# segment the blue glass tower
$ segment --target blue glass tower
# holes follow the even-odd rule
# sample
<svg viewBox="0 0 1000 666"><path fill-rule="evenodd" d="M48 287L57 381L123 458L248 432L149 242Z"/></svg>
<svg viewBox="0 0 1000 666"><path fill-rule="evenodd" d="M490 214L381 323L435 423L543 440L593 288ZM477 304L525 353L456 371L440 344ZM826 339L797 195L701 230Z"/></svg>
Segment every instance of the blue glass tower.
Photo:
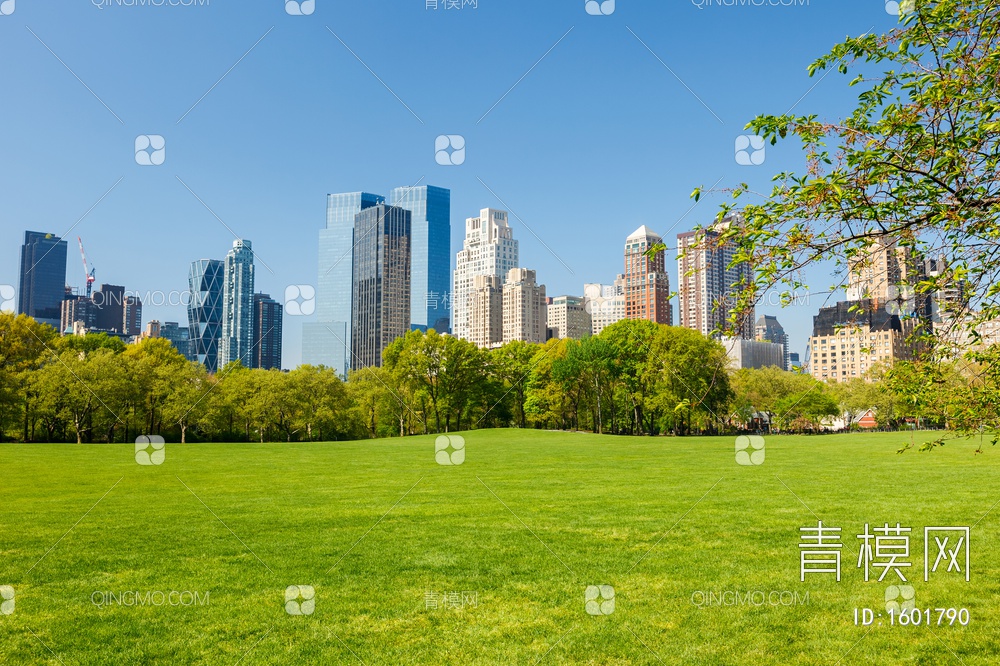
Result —
<svg viewBox="0 0 1000 666"><path fill-rule="evenodd" d="M352 317L353 235L355 216L363 210L386 202L383 196L363 192L328 194L326 228L319 231L319 269L316 300L316 321L303 325L303 364L321 365L335 369L338 374L345 377L351 365L350 358L351 341L350 330Z"/></svg>
<svg viewBox="0 0 1000 666"><path fill-rule="evenodd" d="M52 234L26 231L21 254L19 295L19 312L59 329L61 316L61 305L66 293L67 242Z"/></svg>
<svg viewBox="0 0 1000 666"><path fill-rule="evenodd" d="M190 352L197 361L204 364L210 373L215 373L218 368L218 347L221 339L222 317L222 303L224 272L224 261L204 259L192 263L189 275L190 298L188 307L189 337Z"/></svg>
<svg viewBox="0 0 1000 666"><path fill-rule="evenodd" d="M390 195L390 204L411 211L411 328L425 330L432 328L442 333L451 331L451 255L450 190L432 186L395 188Z"/></svg>

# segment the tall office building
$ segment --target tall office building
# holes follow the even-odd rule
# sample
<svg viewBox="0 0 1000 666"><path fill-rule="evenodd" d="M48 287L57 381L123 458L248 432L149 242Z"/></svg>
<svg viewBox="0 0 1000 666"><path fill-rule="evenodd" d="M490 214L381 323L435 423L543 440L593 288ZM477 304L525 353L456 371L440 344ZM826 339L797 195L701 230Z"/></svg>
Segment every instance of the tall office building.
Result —
<svg viewBox="0 0 1000 666"><path fill-rule="evenodd" d="M40 232L26 231L20 257L19 288L19 305L18 312L29 316L40 322L59 328L61 323L61 304L65 296L67 255L67 242L54 235Z"/></svg>
<svg viewBox="0 0 1000 666"><path fill-rule="evenodd" d="M508 271L503 289L503 343L517 340L534 343L544 343L547 338L547 302L544 285L537 285L535 271L521 268L513 268Z"/></svg>
<svg viewBox="0 0 1000 666"><path fill-rule="evenodd" d="M790 355L788 336L776 317L769 315L762 315L757 321L755 325L755 339L759 341L766 341L777 344L782 346L783 352L783 361L782 368L787 371L791 369L789 353Z"/></svg>
<svg viewBox="0 0 1000 666"><path fill-rule="evenodd" d="M659 252L652 258L644 255L653 245L662 242L662 238L643 225L627 238L624 252L625 266L625 317L629 319L642 319L672 326L672 312L669 297L669 278L665 268L665 252Z"/></svg>
<svg viewBox="0 0 1000 666"><path fill-rule="evenodd" d="M451 257L450 190L432 186L404 187L393 189L389 198L391 205L408 210L411 214L411 328L425 330L432 328L441 333L450 332L449 292L451 287L450 265Z"/></svg>
<svg viewBox="0 0 1000 666"><path fill-rule="evenodd" d="M70 293L67 293L61 304L61 317L59 329L60 333L64 335L73 334L78 322L83 330L91 330L97 328L97 317L99 311L92 298Z"/></svg>
<svg viewBox="0 0 1000 666"><path fill-rule="evenodd" d="M253 296L253 348L251 354L251 367L268 370L275 369L281 369L283 310L282 304L271 298L269 294L258 293Z"/></svg>
<svg viewBox="0 0 1000 666"><path fill-rule="evenodd" d="M592 315L587 311L585 301L582 297L564 295L552 298L547 307L547 326L552 332L552 336L556 338L564 338L579 339L592 334Z"/></svg>
<svg viewBox="0 0 1000 666"><path fill-rule="evenodd" d="M409 211L401 208L380 204L365 209L356 215L354 226L352 324L351 341L352 368L382 366L382 351L393 341L410 331L410 245L411 215Z"/></svg>
<svg viewBox="0 0 1000 666"><path fill-rule="evenodd" d="M97 310L93 328L99 330L126 336L137 336L141 334L142 304L138 297L129 295L124 286L103 284L100 288L92 294L93 307Z"/></svg>
<svg viewBox="0 0 1000 666"><path fill-rule="evenodd" d="M345 378L351 365L351 340L354 225L356 215L362 211L385 202L384 197L364 192L332 194L327 195L326 227L319 232L319 253L315 321L303 324L302 359L304 364L329 367Z"/></svg>
<svg viewBox="0 0 1000 666"><path fill-rule="evenodd" d="M202 259L191 263L189 275L189 293L188 316L190 344L190 352L194 360L204 364L210 373L215 373L218 369L219 346L222 332L223 288L225 265L221 260Z"/></svg>
<svg viewBox="0 0 1000 666"><path fill-rule="evenodd" d="M478 275L473 277L473 291L470 297L470 335L469 340L481 348L494 348L503 345L503 284L499 277L491 275Z"/></svg>
<svg viewBox="0 0 1000 666"><path fill-rule="evenodd" d="M711 229L678 234L679 305L680 325L699 331L704 335L709 336L724 328L730 336L751 340L754 335L754 320L752 312L740 320L735 328L727 322L736 302L741 283L752 281L751 267L745 263L731 265L736 255L736 247L720 243L721 232L735 219L731 217Z"/></svg>
<svg viewBox="0 0 1000 666"><path fill-rule="evenodd" d="M219 367L224 368L229 362L240 361L246 367L252 367L254 271L254 258L251 242L247 240L237 239L226 257L224 267L222 309L222 329L219 351Z"/></svg>
<svg viewBox="0 0 1000 666"><path fill-rule="evenodd" d="M466 231L462 250L457 253L452 294L452 332L457 338L471 339L470 301L474 288L474 278L478 275L492 275L504 281L510 271L519 265L519 247L508 224L508 212L492 209L483 209L479 217L466 219Z"/></svg>
<svg viewBox="0 0 1000 666"><path fill-rule="evenodd" d="M625 278L624 274L619 274L613 284L607 285L596 283L584 284L585 309L591 316L592 325L591 334L596 335L600 334L603 329L612 324L625 319Z"/></svg>

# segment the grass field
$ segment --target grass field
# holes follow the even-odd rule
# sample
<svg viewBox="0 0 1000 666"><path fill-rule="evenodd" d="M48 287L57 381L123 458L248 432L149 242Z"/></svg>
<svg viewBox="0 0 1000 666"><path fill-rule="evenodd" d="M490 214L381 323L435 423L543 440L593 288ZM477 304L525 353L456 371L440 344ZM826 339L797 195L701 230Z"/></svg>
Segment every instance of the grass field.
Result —
<svg viewBox="0 0 1000 666"><path fill-rule="evenodd" d="M0 615L0 663L6 664L755 664L996 664L1000 650L1000 506L1000 449L973 456L973 445L951 445L931 453L895 453L908 434L768 437L764 465L736 465L733 438L635 438L526 431L465 432L466 460L458 466L436 464L433 437L327 444L168 445L162 465L138 466L133 448L114 445L0 445L0 584L14 588L13 612ZM969 609L968 626L889 626L884 597L888 581L867 583L856 563L863 526L898 522L912 529L908 574L918 608L954 607ZM971 578L939 572L923 581L924 526L971 526ZM843 528L842 581L816 573L799 582L799 530L816 522ZM613 585L616 605L609 615L589 615L584 606L587 585ZM289 615L284 604L287 586L313 585L315 606L311 614ZM870 627L854 625L854 608L870 608L884 616Z"/></svg>

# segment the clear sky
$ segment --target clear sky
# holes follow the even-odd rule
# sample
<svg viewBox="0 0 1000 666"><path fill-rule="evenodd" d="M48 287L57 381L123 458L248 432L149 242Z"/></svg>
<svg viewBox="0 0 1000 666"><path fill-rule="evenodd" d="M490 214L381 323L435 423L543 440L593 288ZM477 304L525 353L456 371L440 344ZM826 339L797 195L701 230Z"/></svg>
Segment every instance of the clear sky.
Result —
<svg viewBox="0 0 1000 666"><path fill-rule="evenodd" d="M460 10L424 0L316 0L312 15L289 16L283 0L163 0L163 6L139 5L144 0L17 0L13 13L0 16L0 284L16 284L21 237L26 229L56 233L70 240L68 283L85 285L75 239L81 235L98 280L141 292L185 292L188 266L196 258L223 258L236 236L250 239L258 256L257 289L282 300L286 285L317 283L317 231L324 226L326 193L362 190L389 195L391 187L427 183L452 189L452 256L460 248L465 219L486 207L509 209L523 267L536 269L549 294L582 294L584 282L610 282L622 269L626 235L645 223L673 246L676 233L709 221L723 195L707 198L690 212L692 188L748 182L767 192L774 172L803 169L803 156L792 146L767 147L764 165L737 165L733 143L754 114L796 111L835 120L852 108L856 93L836 71L822 80L807 77L807 65L847 35L889 30L897 21L879 0L724 0L619 0L611 15L588 15L585 0L459 0ZM792 351L804 352L813 314L830 298L824 294L793 308L761 307L759 311L777 315L792 338ZM464 135L467 160L461 166L439 166L433 145L440 134ZM164 136L165 160L160 166L139 166L134 158L135 138L140 134ZM285 317L284 367L299 364L302 317ZM144 319L186 322L186 310L146 301ZM831 277L816 270L810 286L826 292ZM676 263L670 260L671 288L677 287Z"/></svg>

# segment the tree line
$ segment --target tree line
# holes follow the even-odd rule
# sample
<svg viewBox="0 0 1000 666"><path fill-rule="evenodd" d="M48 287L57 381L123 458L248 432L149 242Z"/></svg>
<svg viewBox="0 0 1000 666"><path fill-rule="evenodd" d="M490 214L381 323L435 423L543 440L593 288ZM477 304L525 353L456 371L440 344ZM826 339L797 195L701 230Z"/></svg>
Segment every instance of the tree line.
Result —
<svg viewBox="0 0 1000 666"><path fill-rule="evenodd" d="M577 430L620 435L709 434L755 430L791 432L820 431L824 422L839 416L847 425L872 408L881 427L954 424L970 429L984 425L958 398L972 390L977 401L996 409L989 393L992 375L940 369L927 381L929 369L899 362L878 381L827 385L805 375L773 368L732 371L723 345L695 331L643 321L621 321L584 340L559 339L540 344L514 342L486 351L467 341L435 332L413 331L389 345L383 355L383 366L353 370L345 383L331 368L303 366L289 372L246 369L237 361L210 375L202 364L186 360L166 339L149 339L130 346L104 334L60 337L55 330L23 315L0 314L0 440L31 442L130 442L140 435L160 435L171 441L326 441L402 436L502 427Z"/></svg>

